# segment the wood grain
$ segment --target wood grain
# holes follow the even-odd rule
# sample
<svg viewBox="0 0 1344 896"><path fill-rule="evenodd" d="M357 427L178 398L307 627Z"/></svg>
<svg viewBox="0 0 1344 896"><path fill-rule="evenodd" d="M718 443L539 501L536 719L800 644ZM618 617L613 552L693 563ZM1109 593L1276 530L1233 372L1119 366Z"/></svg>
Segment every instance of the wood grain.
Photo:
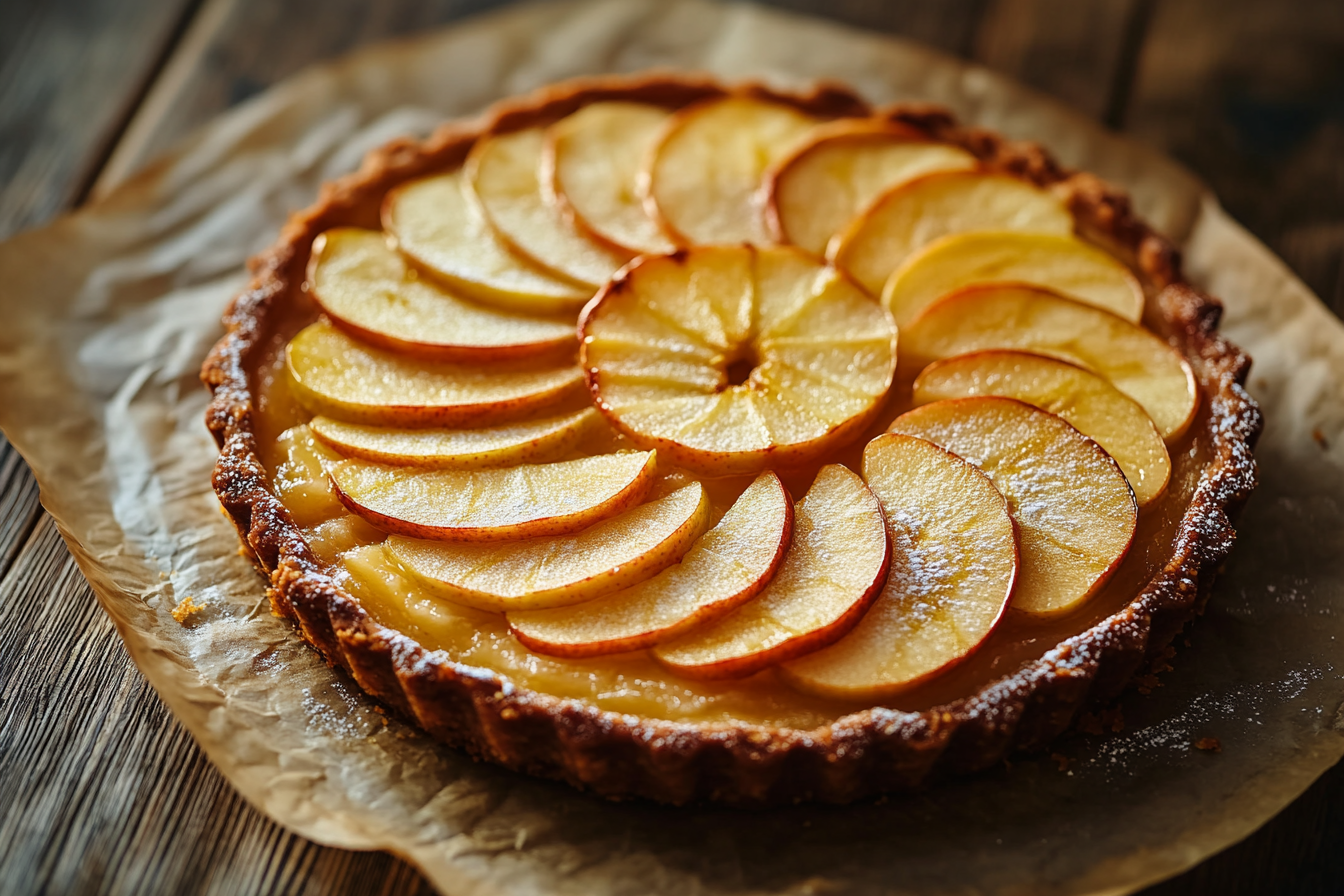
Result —
<svg viewBox="0 0 1344 896"><path fill-rule="evenodd" d="M7 893L429 893L429 887L411 867L393 857L323 848L284 831L243 802L204 757L139 675L36 501L36 487L11 448L0 442L0 625L15 635L0 642L0 843L0 889ZM769 5L905 36L984 62L1113 125L1129 124L1138 135L1178 155L1214 184L1236 215L1274 245L1316 289L1344 310L1344 158L1338 105L1344 36L1338 0L1296 0L1269 5L1246 0L1096 0L1090 4L1053 0L829 0L779 0ZM430 28L501 4L493 0L325 0L206 0L53 0L0 10L0 235L41 221L77 200L98 173L112 183L204 121L304 66L373 41ZM1337 768L1249 841L1150 891L1148 895L1333 893L1344 874L1344 771Z"/></svg>
<svg viewBox="0 0 1344 896"><path fill-rule="evenodd" d="M185 15L191 8L190 0L59 0L47 3L0 3L0 237L44 221L80 200L174 40Z"/></svg>
<svg viewBox="0 0 1344 896"><path fill-rule="evenodd" d="M1108 122L1117 107L1122 107L1149 14L1147 0L1097 0L1085 4L1069 0L996 0L989 5L977 31L973 55L976 60L1059 99L1092 118Z"/></svg>
<svg viewBox="0 0 1344 896"><path fill-rule="evenodd" d="M1156 6L1143 48L1124 121L1126 131L1182 160L1209 182L1229 212L1282 256L1337 313L1344 316L1344 4L1336 0L1297 0L1291 3L1263 3L1256 0L1166 0Z"/></svg>

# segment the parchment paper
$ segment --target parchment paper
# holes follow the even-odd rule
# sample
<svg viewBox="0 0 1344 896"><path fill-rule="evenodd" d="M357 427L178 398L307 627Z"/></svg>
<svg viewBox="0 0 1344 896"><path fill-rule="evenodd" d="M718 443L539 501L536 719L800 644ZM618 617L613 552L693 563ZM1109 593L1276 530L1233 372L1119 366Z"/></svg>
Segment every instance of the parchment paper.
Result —
<svg viewBox="0 0 1344 896"><path fill-rule="evenodd" d="M45 503L141 670L245 798L285 825L328 845L389 849L416 862L445 894L1125 893L1188 867L1260 826L1344 752L1340 638L1344 628L1344 329L1282 264L1227 217L1197 181L1168 161L1114 137L995 75L908 44L753 8L649 0L600 0L522 8L310 71L237 108L94 206L0 247L0 426L37 471ZM215 449L200 420L206 397L195 376L226 301L244 283L243 259L271 242L288 211L309 204L323 180L354 168L364 152L399 134L423 133L442 118L473 113L492 100L572 75L678 66L795 85L823 75L847 80L873 100L922 99L946 103L965 119L1050 144L1067 163L1096 171L1133 191L1142 213L1187 247L1190 274L1227 303L1225 331L1256 357L1251 386L1269 418L1258 452L1264 481L1238 525L1242 536L1208 610L1157 692L1126 699L1124 734L1066 739L1067 772L1043 758L878 804L754 813L617 804L471 762L383 715L269 614L262 588L208 488ZM191 628L175 623L169 611L187 595L208 606ZM1221 740L1221 754L1191 749L1204 736Z"/></svg>

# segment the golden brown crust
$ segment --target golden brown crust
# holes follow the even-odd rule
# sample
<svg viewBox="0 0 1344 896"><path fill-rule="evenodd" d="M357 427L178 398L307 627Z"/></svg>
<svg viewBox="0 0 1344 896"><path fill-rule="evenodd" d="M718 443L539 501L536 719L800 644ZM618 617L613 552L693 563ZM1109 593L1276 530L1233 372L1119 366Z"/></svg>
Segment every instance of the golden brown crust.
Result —
<svg viewBox="0 0 1344 896"><path fill-rule="evenodd" d="M913 788L937 776L983 770L1016 749L1041 748L1068 727L1081 711L1114 698L1201 608L1235 536L1229 519L1255 486L1256 469L1251 450L1262 424L1259 409L1242 387L1251 359L1216 332L1222 305L1184 283L1176 249L1135 216L1125 195L1090 175L1066 170L1038 145L1008 141L988 131L961 126L941 107L902 104L876 114L971 151L990 169L1009 172L1063 192L1084 230L1126 257L1157 292L1151 322L1192 362L1209 405L1207 431L1211 454L1162 570L1119 612L966 698L920 713L871 708L811 731L746 725L672 723L626 716L515 687L486 669L461 665L376 622L329 577L272 491L258 454L248 367L288 303L296 304L311 242L322 230L339 225L378 227L378 207L387 189L409 178L458 164L481 134L549 121L602 98L680 106L729 91L709 78L664 74L569 82L498 104L477 122L448 124L424 141L397 140L369 156L359 171L325 186L316 205L291 217L275 246L250 262L253 279L224 315L226 333L206 360L201 376L213 394L206 421L222 449L212 480L220 500L270 582L270 601L330 663L346 668L370 695L410 717L438 740L509 768L565 781L610 797L640 796L675 804L706 800L761 805L808 799L841 803L879 792ZM777 99L829 118L873 114L868 105L847 89L826 85L806 94L782 94L754 84L734 86L731 91Z"/></svg>

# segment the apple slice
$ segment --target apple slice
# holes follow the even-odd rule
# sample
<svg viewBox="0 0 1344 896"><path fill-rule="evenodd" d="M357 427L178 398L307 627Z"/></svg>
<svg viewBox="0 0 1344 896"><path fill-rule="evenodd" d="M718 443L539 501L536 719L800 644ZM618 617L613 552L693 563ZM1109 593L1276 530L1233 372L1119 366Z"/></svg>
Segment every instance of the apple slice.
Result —
<svg viewBox="0 0 1344 896"><path fill-rule="evenodd" d="M856 625L881 590L888 574L890 551L882 507L860 478L841 465L822 466L809 492L796 507L792 541L778 572L763 592L718 621L653 649L655 657L673 671L691 678L726 678L747 676L762 669L830 645Z"/></svg>
<svg viewBox="0 0 1344 896"><path fill-rule="evenodd" d="M1165 440L1171 443L1187 430L1199 405L1199 389L1191 367L1180 354L1151 332L1105 311L1036 287L986 284L967 288L938 300L902 331L902 366L917 371L932 361L985 349L1017 349L1055 356L1095 371L1141 405Z"/></svg>
<svg viewBox="0 0 1344 896"><path fill-rule="evenodd" d="M970 169L978 163L972 154L954 145L932 142L914 130L882 119L844 119L815 127L805 142L765 174L766 220L773 236L781 242L791 243L819 255L826 253L828 243L887 189L934 171Z"/></svg>
<svg viewBox="0 0 1344 896"><path fill-rule="evenodd" d="M853 630L829 647L783 665L781 672L786 681L799 689L839 699L882 701L934 676L965 659L984 642L1007 610L1018 568L1017 538L1006 500L982 472L931 442L889 432L868 443L863 454L864 479L884 507L892 550L891 571L881 595Z"/></svg>
<svg viewBox="0 0 1344 896"><path fill-rule="evenodd" d="M1119 565L1132 543L1137 520L1135 497L1117 463L1094 442L1055 415L1008 397L975 397L936 402L908 412L891 423L890 430L929 440L979 467L1006 498L1019 529L1020 567L1012 608L1037 617L1057 616L1074 610L1099 589Z"/></svg>
<svg viewBox="0 0 1344 896"><path fill-rule="evenodd" d="M1134 323L1141 321L1145 300L1142 286L1129 270L1109 254L1072 236L1026 233L973 232L944 236L915 253L890 275L882 291L882 304L892 313L898 325L904 327L937 298L972 284L997 283L1018 283L1039 286L1102 309Z"/></svg>
<svg viewBox="0 0 1344 896"><path fill-rule="evenodd" d="M427 361L365 346L321 320L298 333L286 347L287 367L297 399L310 411L357 423L438 425L484 424L552 405L582 391L583 373L571 363L545 365L513 363L486 366Z"/></svg>
<svg viewBox="0 0 1344 896"><path fill-rule="evenodd" d="M381 465L357 460L345 460L333 465L329 473L340 500L348 509L388 533L448 541L497 541L572 533L638 505L649 490L656 474L655 452L628 452L618 454L596 455L564 462L470 471L430 471Z"/></svg>
<svg viewBox="0 0 1344 896"><path fill-rule="evenodd" d="M677 464L712 475L757 472L766 467L793 466L813 462L862 431L879 411L892 380L897 335L888 315L852 281L798 248L698 247L668 256L644 256L633 263L586 309L580 324L582 364L600 411L639 447L656 448Z"/></svg>
<svg viewBox="0 0 1344 896"><path fill-rule="evenodd" d="M665 108L639 103L613 101L592 103L550 126L542 162L542 187L550 192L557 207L581 230L617 251L629 254L662 254L676 248L645 210L638 191L638 177L646 156L670 115Z"/></svg>
<svg viewBox="0 0 1344 896"><path fill-rule="evenodd" d="M547 655L575 658L626 652L647 648L718 619L757 595L768 583L785 557L793 529L792 501L777 475L765 471L747 488L713 529L703 535L677 565L670 566L654 577L625 590L574 607L508 613L512 633L528 648Z"/></svg>
<svg viewBox="0 0 1344 896"><path fill-rule="evenodd" d="M313 433L325 443L347 456L388 464L451 469L475 469L506 466L541 460L561 454L576 445L601 419L597 412L590 407L573 414L482 429L413 429L385 428L346 423L326 417L315 417L309 425Z"/></svg>
<svg viewBox="0 0 1344 896"><path fill-rule="evenodd" d="M518 256L501 241L465 193L461 171L413 181L391 190L382 207L382 225L395 239L399 250L412 262L465 295L490 305L533 314L576 312L591 298L593 290L552 276Z"/></svg>
<svg viewBox="0 0 1344 896"><path fill-rule="evenodd" d="M543 537L512 544L445 544L393 536L385 543L389 555L415 580L432 593L457 603L489 611L523 610L566 606L602 596L642 581L677 562L709 525L709 505L702 486L696 481L659 500L635 507L574 534Z"/></svg>
<svg viewBox="0 0 1344 896"><path fill-rule="evenodd" d="M510 133L494 135L478 141L464 166L468 182L486 219L500 236L518 253L553 275L592 289L603 283L631 257L630 253L616 251L587 237L566 221L557 207L547 202L540 180L542 157L546 142L545 128L532 127Z"/></svg>
<svg viewBox="0 0 1344 896"><path fill-rule="evenodd" d="M987 395L1015 398L1060 416L1083 434L1094 440L1117 461L1134 491L1140 508L1164 492L1171 474L1171 460L1161 436L1143 408L1102 377L1064 361L1021 351L989 350L967 354L934 363L925 368L913 385L914 402L921 405L945 399Z"/></svg>
<svg viewBox="0 0 1344 896"><path fill-rule="evenodd" d="M361 340L389 350L433 356L446 360L500 360L571 350L575 344L573 325L562 321L528 317L480 306L462 299L433 282L419 278L379 232L354 228L336 228L319 235L313 244L307 284L315 300L332 321Z"/></svg>
<svg viewBox="0 0 1344 896"><path fill-rule="evenodd" d="M1068 236L1073 232L1073 218L1061 198L1020 178L978 171L934 172L897 186L877 199L839 235L829 258L875 295L880 295L891 273L922 247L946 235L974 231L1019 232Z"/></svg>
<svg viewBox="0 0 1344 896"><path fill-rule="evenodd" d="M765 226L761 178L768 167L793 149L817 120L787 105L746 97L730 97L710 100L687 107L672 116L652 151L640 179L647 209L671 240L681 246L698 244L771 243L771 237Z"/></svg>

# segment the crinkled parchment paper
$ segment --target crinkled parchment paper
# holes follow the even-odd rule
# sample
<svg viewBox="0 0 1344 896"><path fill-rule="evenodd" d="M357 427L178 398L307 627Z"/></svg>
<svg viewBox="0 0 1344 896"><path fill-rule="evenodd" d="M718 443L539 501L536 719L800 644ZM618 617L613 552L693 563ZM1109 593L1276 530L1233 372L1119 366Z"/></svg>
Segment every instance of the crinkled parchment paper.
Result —
<svg viewBox="0 0 1344 896"><path fill-rule="evenodd" d="M390 850L416 861L445 893L706 894L789 893L1124 893L1188 867L1261 825L1344 752L1338 712L1344 691L1344 441L1344 329L1267 250L1226 217L1200 184L1168 161L1122 141L994 75L908 44L757 9L649 0L600 0L522 8L308 72L239 107L94 206L0 247L0 425L37 472L45 502L140 668L214 761L249 800L282 823L325 844ZM1128 697L1122 735L1065 740L1068 771L1043 758L884 803L755 813L603 803L569 789L473 763L380 714L269 613L262 588L208 488L215 449L201 421L206 395L195 377L225 303L244 282L243 259L272 241L287 212L312 202L322 181L352 169L369 148L559 78L668 65L798 84L820 76L846 79L874 101L914 99L942 101L968 120L1050 144L1067 163L1093 170L1131 190L1144 214L1187 248L1190 274L1227 303L1225 331L1257 359L1250 385L1269 418L1258 452L1264 481L1240 521L1240 541L1205 616L1155 693ZM177 624L169 611L187 595L208 606L192 628ZM1221 740L1221 754L1192 749L1203 736Z"/></svg>

